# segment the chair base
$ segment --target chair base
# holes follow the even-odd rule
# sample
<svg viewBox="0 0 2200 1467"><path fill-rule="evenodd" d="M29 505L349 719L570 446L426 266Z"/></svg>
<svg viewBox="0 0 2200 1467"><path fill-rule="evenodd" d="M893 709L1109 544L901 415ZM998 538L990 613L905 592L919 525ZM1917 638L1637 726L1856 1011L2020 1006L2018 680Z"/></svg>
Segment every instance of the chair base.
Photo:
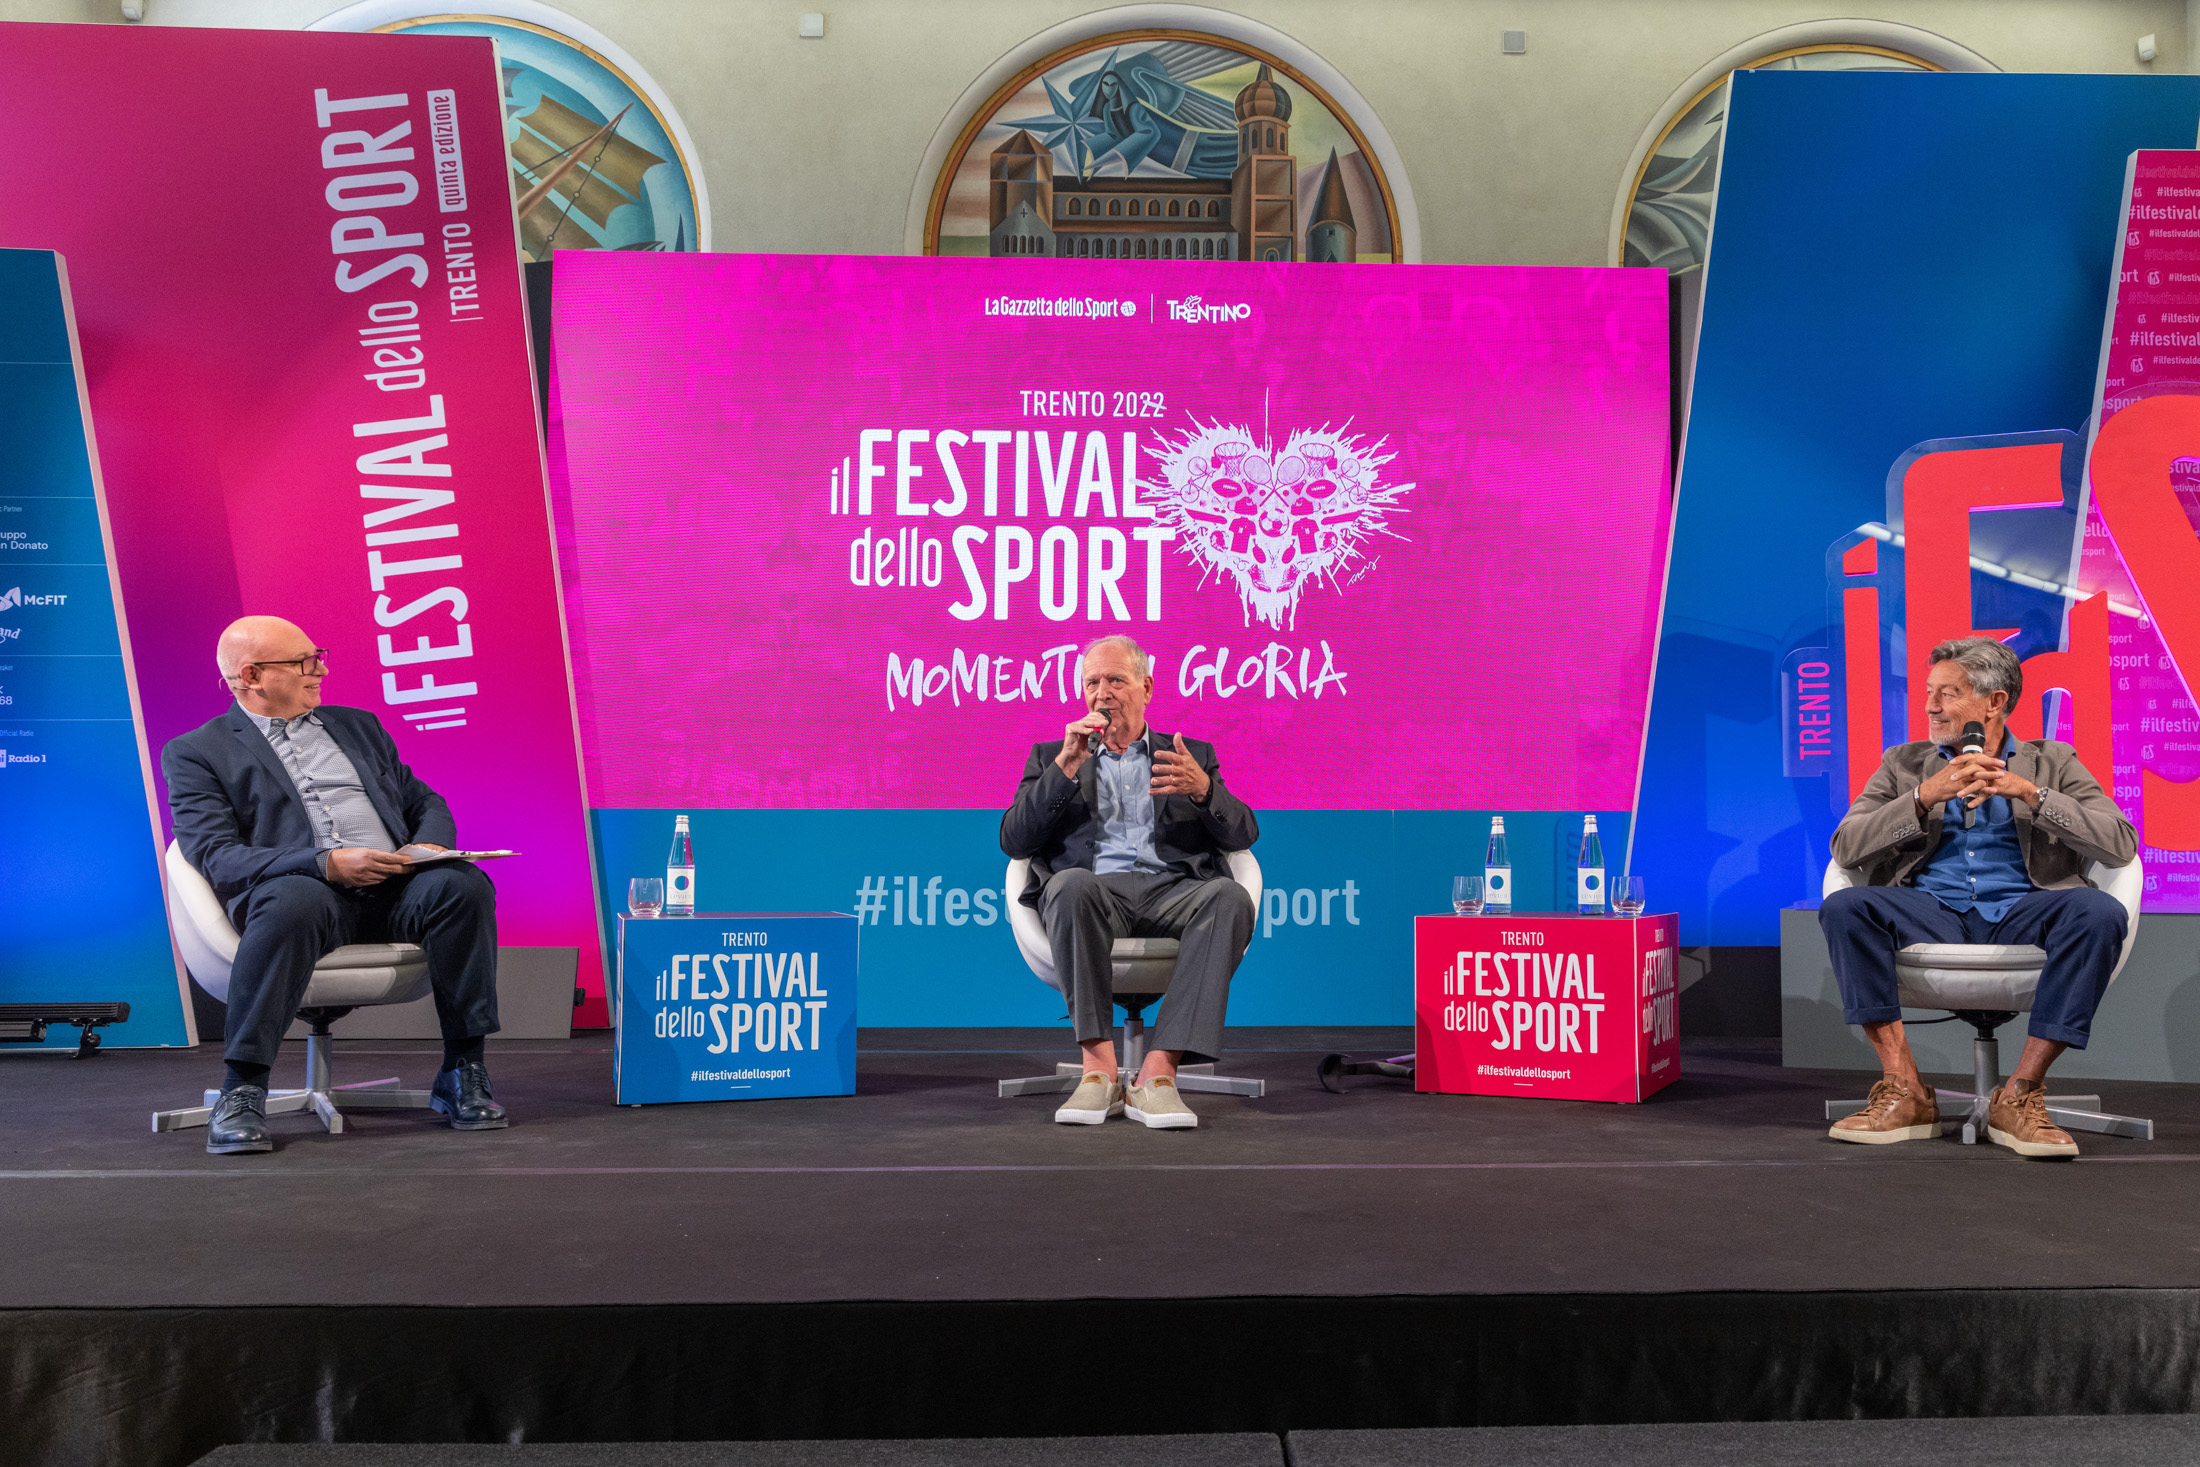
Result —
<svg viewBox="0 0 2200 1467"><path fill-rule="evenodd" d="M1180 1066L1176 1076L1178 1088L1187 1093L1231 1094L1251 1098L1263 1098L1266 1084L1263 1080L1216 1075L1212 1064ZM1032 1094L1065 1093L1074 1091L1082 1079L1083 1065L1064 1062L1057 1064L1054 1075L1002 1080L998 1082L998 1098ZM1118 1078L1127 1088L1136 1074L1136 1067L1118 1067Z"/></svg>
<svg viewBox="0 0 2200 1467"><path fill-rule="evenodd" d="M1991 1095L1999 1089L1997 1028L2015 1015L1997 1011L1957 1011L1959 1016L1974 1026L1974 1090L1966 1093L1935 1087L1935 1095L1943 1116L1943 1135L1951 1126L1960 1128L1962 1144L1973 1145L1985 1136ZM2081 1131L2153 1141L2154 1135L2152 1120L2101 1112L2099 1095L2055 1095L2047 1097L2046 1108L2049 1120L2066 1131ZM1826 1120L1837 1120L1864 1108L1864 1100L1826 1101ZM1960 1121L1948 1116L1953 1109L1964 1112Z"/></svg>
<svg viewBox="0 0 2200 1467"><path fill-rule="evenodd" d="M316 1018L315 1029L307 1039L307 1086L301 1089L269 1090L265 1108L267 1116L312 1111L331 1135L343 1134L345 1110L388 1109L429 1109L432 1102L432 1091L398 1089L399 1078L392 1077L338 1086L331 1086L328 1049L331 1043L326 1018ZM152 1113L150 1126L154 1134L207 1125L221 1092L210 1088L202 1092L202 1105Z"/></svg>
<svg viewBox="0 0 2200 1467"><path fill-rule="evenodd" d="M343 1110L384 1109L428 1109L431 1104L433 1092L395 1089L400 1079L393 1077L319 1090L270 1090L264 1112L269 1116L312 1110L330 1135L344 1132ZM152 1129L155 1133L207 1125L220 1092L209 1090L202 1092L205 1105L152 1113Z"/></svg>
<svg viewBox="0 0 2200 1467"><path fill-rule="evenodd" d="M1263 1098L1266 1086L1263 1080L1217 1075L1212 1062L1178 1067L1177 1085L1182 1092L1238 1095L1247 1098ZM1075 1090L1082 1078L1083 1065L1058 1062L1052 1075L1000 1080L998 1084L998 1099L1033 1094L1066 1093ZM1120 1051L1119 1079L1127 1088L1144 1061L1146 1048L1145 1033L1141 1013L1135 1009L1126 1012Z"/></svg>
<svg viewBox="0 0 2200 1467"><path fill-rule="evenodd" d="M1344 1054L1332 1053L1324 1056L1317 1064L1317 1079L1324 1089L1341 1094L1344 1088L1335 1082L1343 1076L1372 1074L1395 1078L1411 1079L1415 1076L1416 1056L1414 1051L1380 1060L1364 1061L1349 1060Z"/></svg>

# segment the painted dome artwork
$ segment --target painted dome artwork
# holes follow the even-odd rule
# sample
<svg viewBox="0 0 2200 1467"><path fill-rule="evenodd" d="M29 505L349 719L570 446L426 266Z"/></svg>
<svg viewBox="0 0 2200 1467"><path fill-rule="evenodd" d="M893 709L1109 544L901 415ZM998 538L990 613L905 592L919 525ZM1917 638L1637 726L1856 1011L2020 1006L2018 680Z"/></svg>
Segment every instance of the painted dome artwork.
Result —
<svg viewBox="0 0 2200 1467"><path fill-rule="evenodd" d="M1395 200L1360 128L1315 85L1277 60L1219 38L1188 39L1181 33L1132 33L1094 39L1041 61L1001 89L966 127L935 186L925 239L926 253L1071 258L1363 262L1400 260Z"/></svg>
<svg viewBox="0 0 2200 1467"><path fill-rule="evenodd" d="M507 154L525 256L541 262L558 250L593 249L694 251L700 248L692 158L686 157L675 135L678 129L644 87L592 48L543 26L503 16L443 14L380 25L378 30L489 37L497 41L502 75Z"/></svg>
<svg viewBox="0 0 2200 1467"><path fill-rule="evenodd" d="M1645 159L1628 202L1627 225L1619 264L1683 270L1703 264L1707 248L1726 113L1729 72L1702 90L1673 117ZM1828 71L1923 71L1940 69L1919 57L1859 43L1810 45L1776 52L1749 63L1749 69Z"/></svg>

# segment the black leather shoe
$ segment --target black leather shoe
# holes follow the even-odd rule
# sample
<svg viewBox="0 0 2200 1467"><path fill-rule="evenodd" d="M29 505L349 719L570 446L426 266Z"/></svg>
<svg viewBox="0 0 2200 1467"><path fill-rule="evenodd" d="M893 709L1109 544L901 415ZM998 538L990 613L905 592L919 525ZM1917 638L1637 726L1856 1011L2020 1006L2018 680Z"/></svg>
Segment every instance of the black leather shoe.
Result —
<svg viewBox="0 0 2200 1467"><path fill-rule="evenodd" d="M448 1117L454 1130L481 1130L506 1128L509 1123L504 1107L495 1102L485 1064L479 1060L465 1060L454 1068L437 1074L431 1093L431 1108Z"/></svg>
<svg viewBox="0 0 2200 1467"><path fill-rule="evenodd" d="M241 1085L221 1093L209 1119L206 1150L212 1154L268 1152L275 1148L265 1123L265 1086Z"/></svg>

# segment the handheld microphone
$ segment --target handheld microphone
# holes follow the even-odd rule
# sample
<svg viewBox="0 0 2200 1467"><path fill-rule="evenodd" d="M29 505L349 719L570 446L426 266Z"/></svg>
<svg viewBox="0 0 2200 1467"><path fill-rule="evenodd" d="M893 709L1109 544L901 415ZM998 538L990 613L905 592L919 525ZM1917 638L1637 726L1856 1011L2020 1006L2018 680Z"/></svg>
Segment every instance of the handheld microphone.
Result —
<svg viewBox="0 0 2200 1467"><path fill-rule="evenodd" d="M1088 732L1087 739L1088 755L1095 756L1101 753L1104 746L1104 731ZM1095 712L1106 713L1112 723L1112 711L1094 707L1091 711Z"/></svg>
<svg viewBox="0 0 2200 1467"><path fill-rule="evenodd" d="M1981 722L1973 720L1964 725L1960 738L1959 754L1980 754L1984 752L1984 728ZM1975 827L1977 799L1966 799L1964 822L1966 828Z"/></svg>

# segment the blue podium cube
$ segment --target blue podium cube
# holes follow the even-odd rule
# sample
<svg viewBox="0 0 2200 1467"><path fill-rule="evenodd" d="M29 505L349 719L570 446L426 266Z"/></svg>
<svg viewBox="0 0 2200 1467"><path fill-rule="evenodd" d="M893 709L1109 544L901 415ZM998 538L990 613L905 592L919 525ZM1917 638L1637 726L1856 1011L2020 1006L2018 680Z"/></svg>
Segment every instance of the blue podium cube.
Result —
<svg viewBox="0 0 2200 1467"><path fill-rule="evenodd" d="M855 917L836 913L720 913L619 919L614 1077L616 1102L622 1105L853 1094L856 1068L858 937Z"/></svg>

